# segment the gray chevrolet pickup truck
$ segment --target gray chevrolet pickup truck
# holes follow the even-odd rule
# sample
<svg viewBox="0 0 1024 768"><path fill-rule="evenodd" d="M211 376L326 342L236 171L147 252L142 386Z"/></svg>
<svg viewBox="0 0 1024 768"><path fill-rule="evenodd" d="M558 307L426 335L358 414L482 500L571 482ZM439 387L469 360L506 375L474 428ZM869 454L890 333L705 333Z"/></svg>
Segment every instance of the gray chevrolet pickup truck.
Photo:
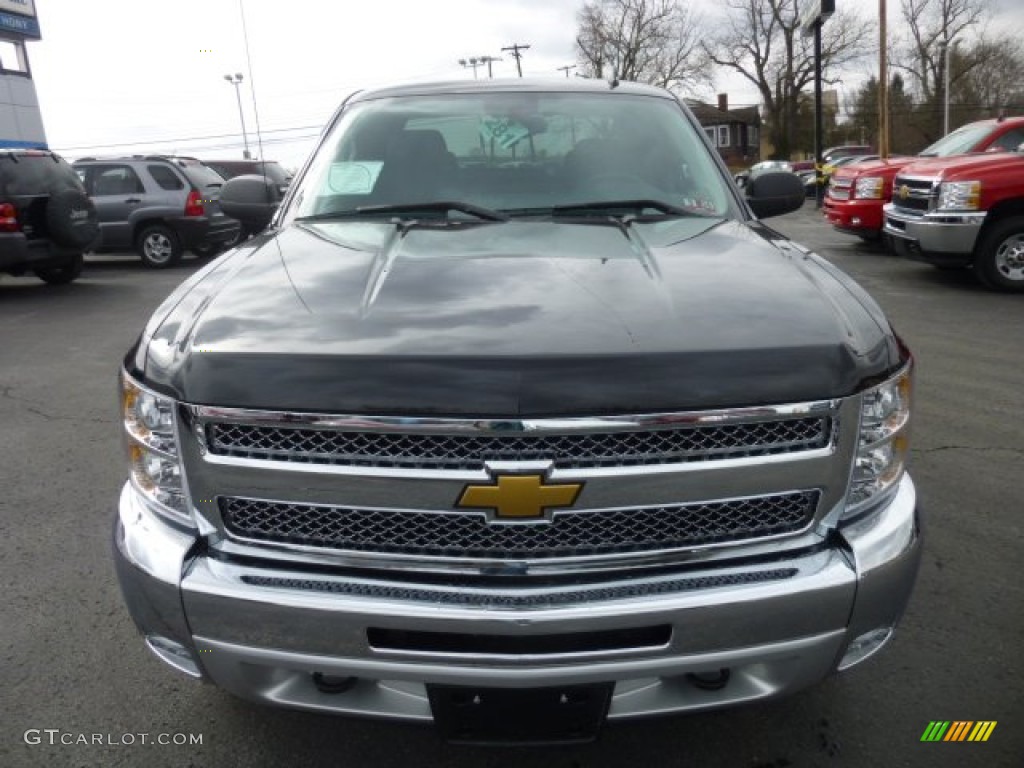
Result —
<svg viewBox="0 0 1024 768"><path fill-rule="evenodd" d="M575 80L439 83L357 93L340 107L285 196L260 176L231 179L221 193L224 212L264 231L191 276L159 307L122 363L121 400L130 476L121 493L114 533L116 567L127 605L149 649L170 666L252 700L308 710L436 723L447 739L470 742L547 742L593 738L606 720L701 710L784 695L862 662L888 642L910 596L922 549L916 492L907 470L912 358L871 297L831 264L768 228L761 219L800 207L804 189L793 173L755 175L741 194L686 106L668 91L630 83Z"/></svg>

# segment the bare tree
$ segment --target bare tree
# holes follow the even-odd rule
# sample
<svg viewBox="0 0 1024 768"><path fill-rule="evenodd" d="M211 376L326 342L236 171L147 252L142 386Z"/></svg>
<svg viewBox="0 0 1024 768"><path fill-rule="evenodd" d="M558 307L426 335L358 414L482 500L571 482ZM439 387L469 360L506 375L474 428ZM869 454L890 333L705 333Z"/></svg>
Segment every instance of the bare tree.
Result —
<svg viewBox="0 0 1024 768"><path fill-rule="evenodd" d="M992 38L985 29L991 6L984 0L902 0L901 11L904 21L904 33L898 41L895 65L907 73L912 89L920 104L914 127L928 143L942 136L944 103L947 97L955 108L952 126L988 114L995 114L1020 94L1024 65L1017 40ZM944 92L947 62L950 67L950 95Z"/></svg>
<svg viewBox="0 0 1024 768"><path fill-rule="evenodd" d="M706 61L700 42L700 31L704 21L676 0L593 0L585 2L578 16L577 52L582 74L593 77L632 80L667 87L689 86L710 82Z"/></svg>
<svg viewBox="0 0 1024 768"><path fill-rule="evenodd" d="M901 50L894 64L908 73L911 85L927 103L935 101L941 92L945 74L945 46L982 22L984 13L982 0L901 0L901 11L905 24L907 38L900 46Z"/></svg>
<svg viewBox="0 0 1024 768"><path fill-rule="evenodd" d="M1013 39L992 40L983 38L963 52L956 49L950 63L951 75L951 100L965 120L997 115L1004 110L1020 111L1024 106L1024 53Z"/></svg>
<svg viewBox="0 0 1024 768"><path fill-rule="evenodd" d="M725 19L718 34L706 41L703 46L711 61L743 76L759 91L762 101L770 138L777 156L789 157L794 148L798 108L803 90L813 82L815 65L812 39L803 37L800 30L800 3L796 0L726 0ZM872 25L849 9L838 11L822 28L822 62L824 83L838 82L831 74L869 52L873 44Z"/></svg>

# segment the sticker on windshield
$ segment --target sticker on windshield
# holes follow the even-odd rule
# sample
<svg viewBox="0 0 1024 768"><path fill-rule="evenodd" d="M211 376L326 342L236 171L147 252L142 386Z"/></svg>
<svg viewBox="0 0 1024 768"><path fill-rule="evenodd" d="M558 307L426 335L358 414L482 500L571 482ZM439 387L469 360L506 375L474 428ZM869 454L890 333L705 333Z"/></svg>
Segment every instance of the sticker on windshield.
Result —
<svg viewBox="0 0 1024 768"><path fill-rule="evenodd" d="M516 121L505 118L489 117L483 117L480 123L480 134L486 140L494 140L502 149L509 149L523 139L529 136L530 132L526 126Z"/></svg>
<svg viewBox="0 0 1024 768"><path fill-rule="evenodd" d="M331 193L336 194L369 194L372 190L377 178L381 171L383 163L379 161L346 161L332 163L328 176L328 186Z"/></svg>

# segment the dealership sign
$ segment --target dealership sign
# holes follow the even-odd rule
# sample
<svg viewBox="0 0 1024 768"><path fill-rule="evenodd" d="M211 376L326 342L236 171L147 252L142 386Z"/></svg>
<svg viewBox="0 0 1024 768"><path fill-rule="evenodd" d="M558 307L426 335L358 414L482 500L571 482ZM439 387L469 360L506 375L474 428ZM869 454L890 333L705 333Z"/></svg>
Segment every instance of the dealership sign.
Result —
<svg viewBox="0 0 1024 768"><path fill-rule="evenodd" d="M37 22L34 0L0 0L0 36L7 35L16 35L20 37L35 39L40 39L41 35L38 20Z"/></svg>
<svg viewBox="0 0 1024 768"><path fill-rule="evenodd" d="M835 0L805 0L801 3L799 21L803 36L813 35L816 27L826 21L835 12Z"/></svg>
<svg viewBox="0 0 1024 768"><path fill-rule="evenodd" d="M34 5L34 0L0 0L0 12L16 14L36 18L36 13Z"/></svg>
<svg viewBox="0 0 1024 768"><path fill-rule="evenodd" d="M14 34L25 38L40 39L41 36L38 21L34 18L29 18L3 12L0 12L0 38L5 34Z"/></svg>

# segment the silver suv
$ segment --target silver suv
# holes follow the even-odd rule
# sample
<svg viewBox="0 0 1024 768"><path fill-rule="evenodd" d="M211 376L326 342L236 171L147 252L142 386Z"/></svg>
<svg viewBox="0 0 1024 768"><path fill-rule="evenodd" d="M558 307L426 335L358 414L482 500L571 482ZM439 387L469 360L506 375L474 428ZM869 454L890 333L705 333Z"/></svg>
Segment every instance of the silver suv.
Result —
<svg viewBox="0 0 1024 768"><path fill-rule="evenodd" d="M179 262L186 249L202 256L212 255L238 240L240 224L220 212L219 195L224 179L213 170L194 158L162 156L132 156L106 159L84 158L72 164L95 204L98 213L101 238L95 251L136 250L146 265L155 268L165 268Z"/></svg>

